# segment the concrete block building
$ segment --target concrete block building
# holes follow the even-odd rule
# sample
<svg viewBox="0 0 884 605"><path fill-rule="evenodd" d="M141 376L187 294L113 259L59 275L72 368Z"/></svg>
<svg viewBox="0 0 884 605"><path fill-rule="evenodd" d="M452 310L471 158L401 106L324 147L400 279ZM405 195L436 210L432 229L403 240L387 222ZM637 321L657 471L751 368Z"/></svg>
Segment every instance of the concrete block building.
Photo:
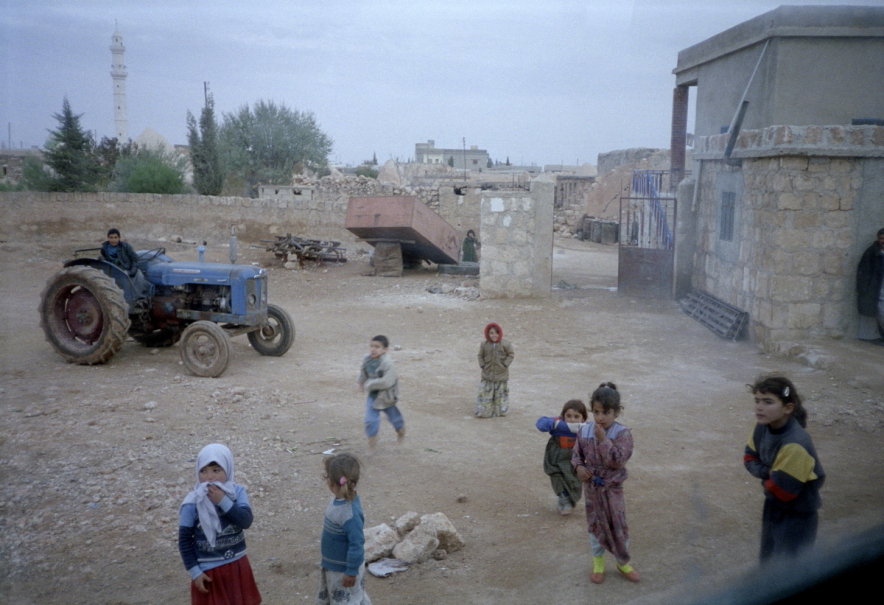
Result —
<svg viewBox="0 0 884 605"><path fill-rule="evenodd" d="M671 167L674 174L684 174L689 89L696 89L696 118L691 180L679 187L674 286L678 298L691 288L702 290L750 313L750 335L767 349L777 349L797 340L853 337L857 321L853 278L858 260L884 223L884 7L852 6L782 6L679 52L673 105Z"/></svg>
<svg viewBox="0 0 884 605"><path fill-rule="evenodd" d="M436 148L434 140L430 140L426 143L416 143L415 148L415 162L420 163L452 165L455 169L464 170L482 171L487 169L489 158L488 152L473 145L466 149L450 149Z"/></svg>

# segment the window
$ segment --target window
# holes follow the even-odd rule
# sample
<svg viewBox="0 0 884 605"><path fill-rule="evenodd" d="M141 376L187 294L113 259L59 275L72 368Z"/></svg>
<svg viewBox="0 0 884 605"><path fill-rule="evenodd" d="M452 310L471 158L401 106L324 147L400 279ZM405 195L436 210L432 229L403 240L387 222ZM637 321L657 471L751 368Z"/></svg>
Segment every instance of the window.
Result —
<svg viewBox="0 0 884 605"><path fill-rule="evenodd" d="M733 192L722 192L720 218L720 231L719 236L721 240L728 241L733 241L734 222L735 212L735 204L736 194Z"/></svg>

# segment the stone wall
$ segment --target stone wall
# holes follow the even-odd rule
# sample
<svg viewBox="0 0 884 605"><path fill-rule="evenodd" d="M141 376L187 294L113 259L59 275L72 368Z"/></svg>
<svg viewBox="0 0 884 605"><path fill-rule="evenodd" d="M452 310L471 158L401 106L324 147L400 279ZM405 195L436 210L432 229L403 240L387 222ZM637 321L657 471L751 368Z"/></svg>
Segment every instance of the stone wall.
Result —
<svg viewBox="0 0 884 605"><path fill-rule="evenodd" d="M438 204L435 210L464 237L469 229L474 229L481 242L480 215L480 201L484 191L477 187L455 187L448 185L438 187Z"/></svg>
<svg viewBox="0 0 884 605"><path fill-rule="evenodd" d="M494 298L525 297L550 297L552 273L553 213L554 182L534 180L530 192L506 191L486 192L482 195L480 205L481 213L482 253L480 261L480 287L484 296Z"/></svg>
<svg viewBox="0 0 884 605"><path fill-rule="evenodd" d="M648 165L649 169L669 170L670 157L668 149L640 148L629 148L631 149L615 150L599 154L597 162L597 171L599 176L604 175L612 171L616 168L628 164L637 164L643 161Z"/></svg>
<svg viewBox="0 0 884 605"><path fill-rule="evenodd" d="M256 199L237 197L111 193L78 193L72 194L32 192L0 193L0 237L9 240L32 240L46 237L65 238L75 241L84 237L101 241L109 225L118 227L128 239L140 242L162 242L176 236L191 241L226 242L233 225L241 241L257 244L260 240L287 233L314 238L339 240L351 248L357 246L355 237L343 228L347 205L351 196L396 195L414 195L445 217L440 206L438 187L411 188L386 185L368 177L327 177L316 179L298 177L296 184L313 188L313 195L295 199L273 198ZM473 197L459 204L454 200L449 201L446 213L454 218L471 214L475 217L470 227L478 227L478 200ZM470 203L474 204L472 212L462 208Z"/></svg>
<svg viewBox="0 0 884 605"><path fill-rule="evenodd" d="M823 155L774 155L767 151L768 157L744 158L740 167L727 166L722 160L702 160L695 225L696 245L693 260L693 285L749 312L751 336L769 350L789 342L807 339L852 337L856 327L854 284L856 265L862 252L874 239L875 231L884 224L884 159L877 157L835 157ZM736 200L733 237L729 242L721 235L722 199L732 193ZM763 133L750 132L744 141L763 141ZM717 145L721 141L704 141L706 147ZM690 206L685 199L681 206L686 211Z"/></svg>

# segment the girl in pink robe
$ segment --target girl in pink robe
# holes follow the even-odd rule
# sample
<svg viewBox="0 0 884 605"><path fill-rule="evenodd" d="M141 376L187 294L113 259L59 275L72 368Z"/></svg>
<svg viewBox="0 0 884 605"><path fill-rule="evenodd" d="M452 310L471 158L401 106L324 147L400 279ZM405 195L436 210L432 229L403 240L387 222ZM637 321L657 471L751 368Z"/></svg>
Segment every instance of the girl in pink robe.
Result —
<svg viewBox="0 0 884 605"><path fill-rule="evenodd" d="M604 579L604 551L609 551L615 556L618 570L628 581L639 582L640 574L630 566L628 528L625 518L625 506L622 483L628 476L625 466L633 452L633 442L630 430L615 420L621 412L620 395L613 383L608 382L601 385L591 396L592 421L585 424L578 434L572 457L572 462L578 477L584 484L585 506L591 545L593 552L593 570L589 577L593 583L600 584Z"/></svg>

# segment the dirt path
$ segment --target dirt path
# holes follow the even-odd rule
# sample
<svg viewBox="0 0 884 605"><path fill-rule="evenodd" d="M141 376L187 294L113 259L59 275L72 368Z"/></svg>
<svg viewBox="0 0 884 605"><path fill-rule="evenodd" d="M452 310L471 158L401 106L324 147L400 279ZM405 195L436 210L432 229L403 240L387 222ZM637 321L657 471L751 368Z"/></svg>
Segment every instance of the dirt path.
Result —
<svg viewBox="0 0 884 605"><path fill-rule="evenodd" d="M754 344L723 341L681 313L674 302L643 301L616 295L616 249L569 240L557 243L554 279L582 286L578 290L555 290L548 300L469 300L426 291L429 286L461 280L416 270L399 279L364 277L362 262L291 273L273 264L270 255L247 249L245 261L269 265L271 300L292 312L298 332L294 348L282 359L258 357L243 336L235 339L230 367L219 379L199 379L185 374L175 348L150 351L131 341L105 366L83 367L65 364L42 338L36 311L40 290L78 241L61 248L11 242L0 244L0 329L5 345L0 356L0 485L0 601L7 603L90 603L123 605L188 602L187 579L176 549L177 507L192 483L194 456L203 445L216 440L228 444L236 457L238 481L248 488L257 520L247 534L249 556L266 603L311 603L314 596L323 508L329 496L321 478L321 452L331 448L364 452L361 418L362 401L352 384L371 335L388 334L401 379L408 438L400 448L389 425L383 424L379 452L368 461L359 489L369 527L408 512L445 512L468 545L444 560L425 563L391 579L368 578L368 591L375 603L617 603L660 600L660 593L683 594L748 570L755 562L762 497L759 485L741 468L741 452L753 419L744 385L762 371L782 370L794 378L809 405L810 429L827 472L820 538L825 541L884 520L884 449L881 445L884 390L879 370L884 353L856 343L826 344L835 361L827 371L759 353ZM633 430L636 447L625 489L634 563L645 579L635 586L612 576L601 587L588 583L590 557L583 516L559 517L541 462L546 438L532 426L539 415L556 415L567 398L583 397L603 379L618 383L627 409L621 421ZM510 381L511 413L504 419L476 420L472 415L479 374L475 359L484 324L497 320L517 350ZM169 248L180 259L196 257L192 250ZM223 260L227 251L212 250L213 260Z"/></svg>

